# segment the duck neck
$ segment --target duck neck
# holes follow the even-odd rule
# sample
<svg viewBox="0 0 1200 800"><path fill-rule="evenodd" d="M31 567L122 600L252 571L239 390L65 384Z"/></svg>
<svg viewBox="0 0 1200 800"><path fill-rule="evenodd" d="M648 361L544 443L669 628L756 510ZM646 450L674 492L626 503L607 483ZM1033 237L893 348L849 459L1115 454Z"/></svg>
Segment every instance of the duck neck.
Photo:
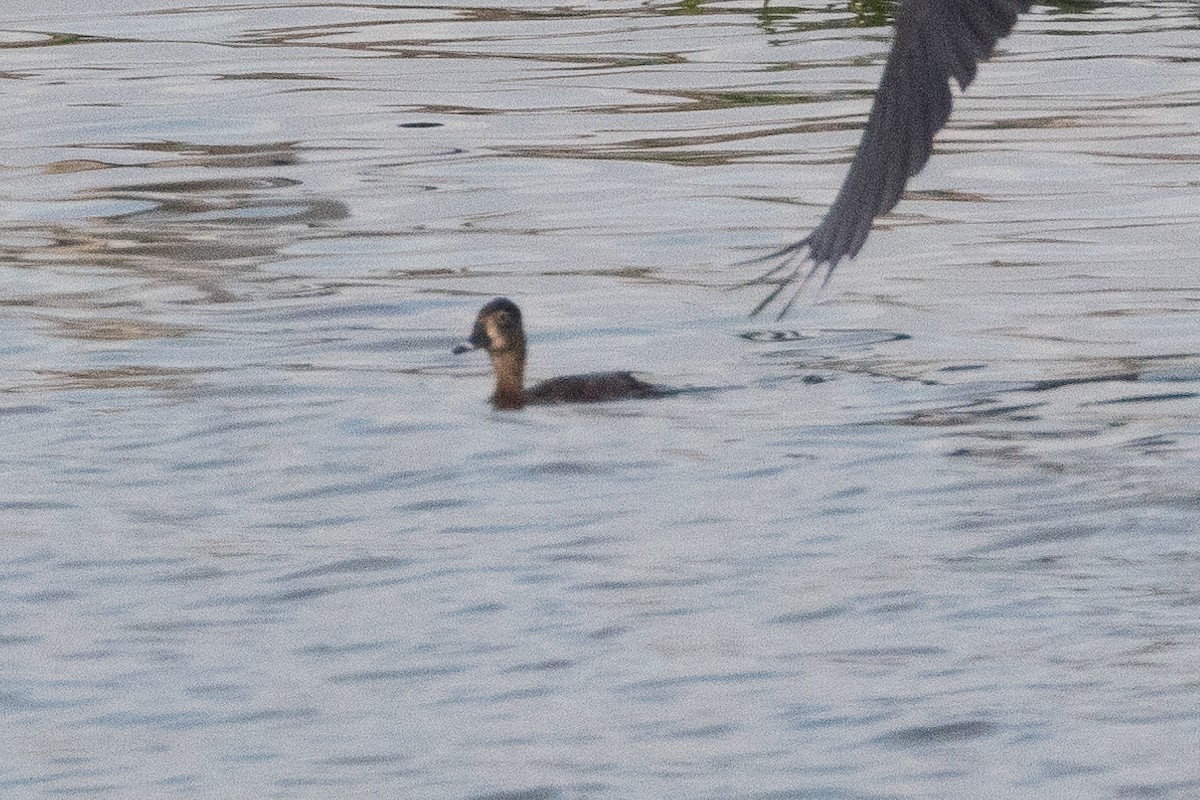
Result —
<svg viewBox="0 0 1200 800"><path fill-rule="evenodd" d="M492 401L497 408L521 408L524 404L523 375L525 363L525 343L521 341L501 352L492 352L491 356L496 382L496 386Z"/></svg>

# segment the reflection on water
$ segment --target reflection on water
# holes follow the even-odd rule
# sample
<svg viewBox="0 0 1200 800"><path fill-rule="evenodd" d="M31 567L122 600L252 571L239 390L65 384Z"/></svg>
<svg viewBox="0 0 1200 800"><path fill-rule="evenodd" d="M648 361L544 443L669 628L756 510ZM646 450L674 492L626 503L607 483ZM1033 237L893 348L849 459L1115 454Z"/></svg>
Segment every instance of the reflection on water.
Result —
<svg viewBox="0 0 1200 800"><path fill-rule="evenodd" d="M811 229L833 197L860 134L888 44L889 4L695 2L590 6L170 5L103 2L75 10L17 4L0 11L0 73L13 123L0 129L0 426L3 430L0 591L0 796L551 798L975 797L983 785L1006 797L1193 797L1200 793L1196 524L1200 511L1200 342L1197 338L1197 6L1190 2L1039 5L961 100L927 170L830 288L775 326L745 319L755 297L725 290L750 276L733 263ZM517 298L530 319L531 378L632 367L667 385L706 389L656 401L492 412L488 366L449 355L484 297Z"/></svg>

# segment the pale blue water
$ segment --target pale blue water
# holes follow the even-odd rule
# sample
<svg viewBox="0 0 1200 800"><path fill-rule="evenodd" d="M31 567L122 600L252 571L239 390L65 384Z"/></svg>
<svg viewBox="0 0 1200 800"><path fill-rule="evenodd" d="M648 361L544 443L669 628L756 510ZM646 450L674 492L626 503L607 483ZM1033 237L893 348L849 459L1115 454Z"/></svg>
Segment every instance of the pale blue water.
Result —
<svg viewBox="0 0 1200 800"><path fill-rule="evenodd" d="M984 69L898 213L881 222L861 255L782 323L745 318L758 295L725 290L753 272L734 263L806 233L835 193L867 112L890 33L836 4L510 5L8 3L0 13L0 81L9 114L0 132L0 598L0 797L658 799L1200 797L1200 538L1200 160L1200 11L1185 1L1108 4L1070 14L1039 6ZM484 301L501 293L522 304L531 336L531 377L634 367L671 386L706 389L654 401L492 412L484 357L450 355Z"/></svg>

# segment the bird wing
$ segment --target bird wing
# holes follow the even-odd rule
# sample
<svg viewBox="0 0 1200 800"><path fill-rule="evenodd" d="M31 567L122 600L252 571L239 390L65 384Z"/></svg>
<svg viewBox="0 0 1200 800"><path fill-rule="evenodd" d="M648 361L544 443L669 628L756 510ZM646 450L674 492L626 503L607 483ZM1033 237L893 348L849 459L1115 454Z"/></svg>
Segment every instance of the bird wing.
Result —
<svg viewBox="0 0 1200 800"><path fill-rule="evenodd" d="M782 262L753 282L778 284L756 312L772 302L786 286L802 276L799 261L812 260L804 281L824 266L827 282L839 260L855 257L865 241L876 217L892 209L898 202L909 178L920 172L931 154L934 136L945 124L952 109L951 77L964 89L974 80L978 63L991 56L997 41L1009 34L1020 13L1028 10L1033 0L901 0L896 17L894 40L860 145L837 197L819 225L807 237L758 261L778 260Z"/></svg>

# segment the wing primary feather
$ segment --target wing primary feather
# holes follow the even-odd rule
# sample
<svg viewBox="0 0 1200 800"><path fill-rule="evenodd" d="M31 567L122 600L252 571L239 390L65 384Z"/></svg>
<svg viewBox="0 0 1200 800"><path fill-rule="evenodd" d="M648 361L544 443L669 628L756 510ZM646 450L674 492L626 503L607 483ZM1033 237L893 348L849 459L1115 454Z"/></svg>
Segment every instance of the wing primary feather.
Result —
<svg viewBox="0 0 1200 800"><path fill-rule="evenodd" d="M797 285L783 305L782 315L793 307L801 291L821 269L825 271L821 286L825 288L841 260L854 258L867 240L876 217L891 210L900 201L908 179L922 171L932 152L933 140L949 119L954 101L949 84L952 79L964 91L975 79L979 62L991 57L999 40L1009 34L1020 14L1029 10L1033 0L899 0L893 42L861 140L842 185L824 218L805 238L762 256L737 263L772 265L765 272L733 288L761 285L774 287L752 313L757 315L781 297L788 286Z"/></svg>

